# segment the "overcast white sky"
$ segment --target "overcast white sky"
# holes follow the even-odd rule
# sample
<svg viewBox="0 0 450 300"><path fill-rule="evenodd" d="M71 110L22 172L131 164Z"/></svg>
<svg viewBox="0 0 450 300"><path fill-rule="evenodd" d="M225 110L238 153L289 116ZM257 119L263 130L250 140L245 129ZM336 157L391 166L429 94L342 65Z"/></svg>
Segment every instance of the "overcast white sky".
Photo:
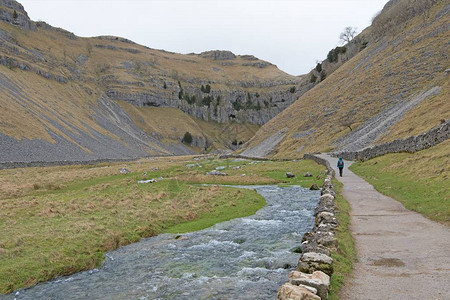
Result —
<svg viewBox="0 0 450 300"><path fill-rule="evenodd" d="M209 50L229 50L237 54L251 54L275 64L284 71L293 75L298 75L306 73L315 66L316 62L325 58L329 50L338 45L339 35L346 26L357 27L359 32L370 25L371 19L383 7L387 0L226 0L17 0L23 4L31 19L44 21L53 26L60 27L72 32L79 36L87 37L103 35L112 35L124 37L149 47L182 53L198 53Z"/></svg>

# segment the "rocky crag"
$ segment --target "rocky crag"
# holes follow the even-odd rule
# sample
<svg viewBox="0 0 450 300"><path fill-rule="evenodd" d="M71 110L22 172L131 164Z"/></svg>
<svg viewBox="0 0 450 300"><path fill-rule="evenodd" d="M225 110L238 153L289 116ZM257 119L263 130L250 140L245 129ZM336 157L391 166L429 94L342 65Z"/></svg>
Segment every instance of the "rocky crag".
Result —
<svg viewBox="0 0 450 300"><path fill-rule="evenodd" d="M83 160L119 158L132 158L148 155L175 155L209 151L213 149L234 149L251 137L259 126L267 122L299 97L302 92L300 84L304 78L289 75L281 71L274 65L250 55L236 55L228 51L209 51L198 54L183 55L149 48L120 37L106 36L91 38L81 38L65 30L30 20L23 6L14 0L0 0L0 97L1 113L0 134L2 161L26 161ZM182 143L185 132L190 132L193 138L191 143ZM160 118L165 117L164 122L155 123L155 115Z"/></svg>

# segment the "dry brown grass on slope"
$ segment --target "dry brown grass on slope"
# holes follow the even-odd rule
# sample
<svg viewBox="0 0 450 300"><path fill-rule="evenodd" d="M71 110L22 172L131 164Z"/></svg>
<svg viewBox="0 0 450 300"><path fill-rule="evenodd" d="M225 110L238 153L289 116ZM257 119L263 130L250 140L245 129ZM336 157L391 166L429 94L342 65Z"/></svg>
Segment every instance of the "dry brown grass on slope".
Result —
<svg viewBox="0 0 450 300"><path fill-rule="evenodd" d="M438 124L440 118L448 118L449 103L448 99L448 76L442 76L448 65L448 47L449 33L447 25L449 20L448 15L438 19L434 17L446 6L441 4L434 7L430 12L430 17L425 19L422 15L408 22L399 35L380 41L369 46L338 69L324 81L305 94L293 104L261 128L249 144L251 148L283 128L289 128L286 137L279 145L275 157L300 157L304 152L323 151L333 148L332 141L349 132L349 128L341 124L341 120L351 118L354 127L378 113L390 107L396 100L407 101L411 95L427 90L434 86L443 86L441 95L424 101L417 111L424 113L426 105L433 106L443 112L438 115L428 112L415 118L408 125L426 130ZM297 139L292 136L311 129L315 130L313 135ZM405 137L410 134L399 125L397 137Z"/></svg>

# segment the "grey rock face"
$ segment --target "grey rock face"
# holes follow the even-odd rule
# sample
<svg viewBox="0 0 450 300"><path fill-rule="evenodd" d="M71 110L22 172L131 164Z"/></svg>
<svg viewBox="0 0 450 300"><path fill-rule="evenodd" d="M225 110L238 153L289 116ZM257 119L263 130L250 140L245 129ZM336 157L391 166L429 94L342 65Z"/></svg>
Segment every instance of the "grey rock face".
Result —
<svg viewBox="0 0 450 300"><path fill-rule="evenodd" d="M5 21L14 25L16 25L28 30L36 30L36 24L30 20L27 13L22 5L16 1L12 0L0 0L0 21ZM16 11L18 17L14 17L14 11ZM6 9L1 8L3 5Z"/></svg>

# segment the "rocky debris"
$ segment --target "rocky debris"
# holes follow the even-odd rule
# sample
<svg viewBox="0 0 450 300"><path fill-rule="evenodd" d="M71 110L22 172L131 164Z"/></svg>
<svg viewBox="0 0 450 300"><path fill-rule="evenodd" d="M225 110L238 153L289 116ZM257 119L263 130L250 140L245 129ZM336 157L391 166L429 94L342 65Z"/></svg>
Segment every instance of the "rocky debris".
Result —
<svg viewBox="0 0 450 300"><path fill-rule="evenodd" d="M270 154L276 147L284 138L286 134L288 128L284 128L270 137L266 139L261 143L253 148L247 149L240 154L243 156L262 158Z"/></svg>
<svg viewBox="0 0 450 300"><path fill-rule="evenodd" d="M289 275L289 283L296 285L300 285L313 287L317 290L316 294L323 300L328 298L328 292L330 285L330 277L326 274L320 271L315 271L311 274L308 274L297 271L292 271Z"/></svg>
<svg viewBox="0 0 450 300"><path fill-rule="evenodd" d="M305 172L307 173L304 173L303 177L312 177L312 174L309 172Z"/></svg>
<svg viewBox="0 0 450 300"><path fill-rule="evenodd" d="M213 171L207 172L207 175L218 176L227 176L227 174L226 173L215 170L211 170Z"/></svg>
<svg viewBox="0 0 450 300"><path fill-rule="evenodd" d="M282 286L279 289L277 296L277 300L320 300L320 297L316 295L307 289L305 288L290 284L291 283L287 283Z"/></svg>
<svg viewBox="0 0 450 300"><path fill-rule="evenodd" d="M219 166L214 169L218 170L222 170L226 169L226 166Z"/></svg>
<svg viewBox="0 0 450 300"><path fill-rule="evenodd" d="M120 174L127 174L131 172L131 171L123 167L122 167L118 169Z"/></svg>
<svg viewBox="0 0 450 300"><path fill-rule="evenodd" d="M368 147L385 133L409 111L430 97L437 95L441 93L441 87L437 86L417 95L413 95L410 99L399 99L397 104L390 108L379 113L351 132L342 138L335 141L338 145L339 152L356 152Z"/></svg>
<svg viewBox="0 0 450 300"><path fill-rule="evenodd" d="M316 185L318 184L313 183L315 184L311 185L310 190L319 190L320 188Z"/></svg>
<svg viewBox="0 0 450 300"><path fill-rule="evenodd" d="M289 178L294 178L295 176L296 175L290 172L286 172L286 177Z"/></svg>

